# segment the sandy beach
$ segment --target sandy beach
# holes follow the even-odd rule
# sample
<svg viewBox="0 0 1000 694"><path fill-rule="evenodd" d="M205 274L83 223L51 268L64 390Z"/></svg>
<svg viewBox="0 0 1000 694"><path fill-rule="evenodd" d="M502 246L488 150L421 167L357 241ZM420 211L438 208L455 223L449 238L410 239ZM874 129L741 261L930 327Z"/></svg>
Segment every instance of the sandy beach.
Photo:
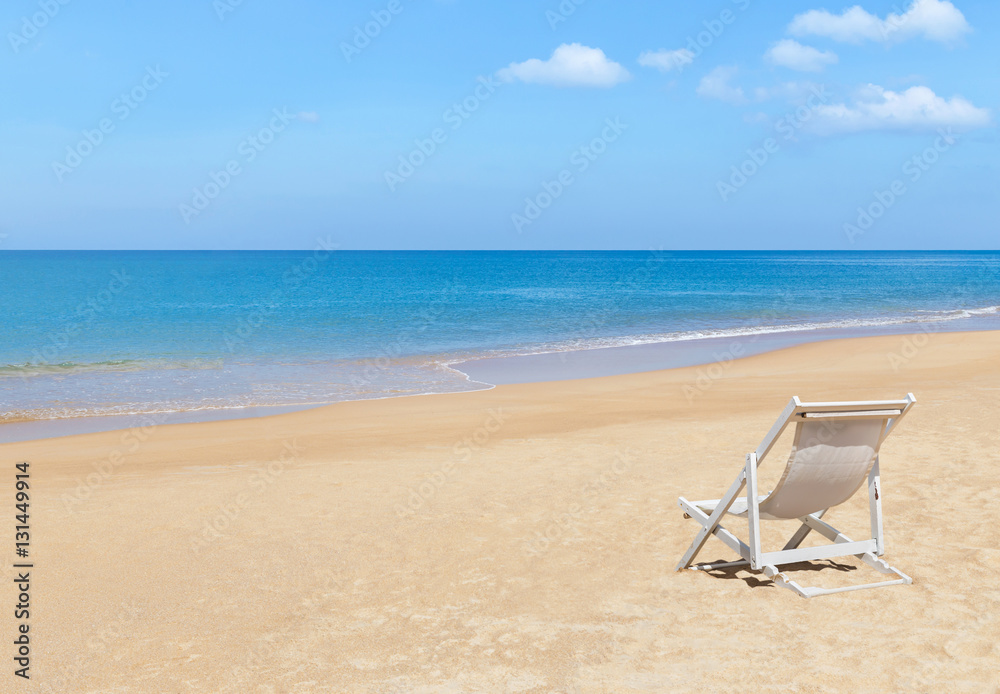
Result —
<svg viewBox="0 0 1000 694"><path fill-rule="evenodd" d="M32 496L32 680L18 691L133 692L526 692L819 691L995 692L1000 686L1000 519L1000 331L864 338L808 344L715 365L583 380L501 386L489 391L345 403L270 418L175 425L1 445L0 458L8 472L8 537L13 538L13 464L30 460ZM673 570L698 525L683 518L676 499L719 497L792 395L811 400L899 398L915 392L919 403L881 450L887 560L914 578L914 584L803 600L748 569L711 575ZM792 572L803 584L829 586L876 580L872 570L850 557ZM868 529L867 499L860 495L829 513L828 520L858 539ZM761 469L765 492L780 474L783 451ZM9 541L3 563L7 606L15 602ZM730 559L727 548L713 538L701 559ZM778 542L795 527L773 522L763 542ZM4 609L3 634L11 667L12 609ZM728 526L745 536L745 523L732 518Z"/></svg>

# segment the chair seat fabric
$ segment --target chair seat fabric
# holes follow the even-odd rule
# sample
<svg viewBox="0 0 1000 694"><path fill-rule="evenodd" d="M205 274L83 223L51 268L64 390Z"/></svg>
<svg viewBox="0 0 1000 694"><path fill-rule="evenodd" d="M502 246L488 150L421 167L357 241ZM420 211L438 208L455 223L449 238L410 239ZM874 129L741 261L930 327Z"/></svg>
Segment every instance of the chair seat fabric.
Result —
<svg viewBox="0 0 1000 694"><path fill-rule="evenodd" d="M849 421L808 421L797 425L792 451L781 480L760 507L761 518L786 519L798 518L841 504L850 498L866 480L871 468L884 430L884 421L879 418Z"/></svg>

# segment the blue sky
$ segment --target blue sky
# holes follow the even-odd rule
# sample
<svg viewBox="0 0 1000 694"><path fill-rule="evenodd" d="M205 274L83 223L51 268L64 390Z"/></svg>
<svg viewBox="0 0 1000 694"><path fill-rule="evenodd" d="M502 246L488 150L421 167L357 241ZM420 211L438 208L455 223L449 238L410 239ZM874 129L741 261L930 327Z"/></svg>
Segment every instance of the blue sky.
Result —
<svg viewBox="0 0 1000 694"><path fill-rule="evenodd" d="M1000 204L996 129L1000 88L1000 4L986 0L867 0L852 10L847 3L726 0L687 2L380 0L361 2L194 0L157 3L9 0L0 21L5 40L0 48L0 249L125 248L312 248L320 237L347 249L869 249L996 248Z"/></svg>

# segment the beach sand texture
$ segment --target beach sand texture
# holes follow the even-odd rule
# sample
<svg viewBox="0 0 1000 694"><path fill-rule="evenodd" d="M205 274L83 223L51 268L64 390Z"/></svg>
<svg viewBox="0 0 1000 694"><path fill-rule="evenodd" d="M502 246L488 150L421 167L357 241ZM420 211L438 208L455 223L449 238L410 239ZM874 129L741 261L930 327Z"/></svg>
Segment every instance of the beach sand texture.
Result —
<svg viewBox="0 0 1000 694"><path fill-rule="evenodd" d="M497 387L489 391L346 403L270 418L157 427L0 446L12 490L15 461L30 460L32 491L32 682L17 691L130 692L503 692L843 691L996 692L1000 682L1000 332L878 337L808 344L719 365L595 379ZM914 584L802 600L754 571L676 573L673 568L699 526L683 517L676 500L720 497L792 395L811 400L900 398L914 391L919 403L882 448L886 560L914 578ZM878 580L879 575L851 557L789 573L806 585L834 586ZM862 492L827 518L856 540L868 536L867 496ZM4 596L12 606L13 495L10 491ZM761 470L763 491L781 475L788 437ZM777 548L795 524L768 523L764 546ZM730 560L729 550L713 537L700 560ZM4 608L3 633L11 669L13 612ZM730 518L728 526L745 538L745 520Z"/></svg>

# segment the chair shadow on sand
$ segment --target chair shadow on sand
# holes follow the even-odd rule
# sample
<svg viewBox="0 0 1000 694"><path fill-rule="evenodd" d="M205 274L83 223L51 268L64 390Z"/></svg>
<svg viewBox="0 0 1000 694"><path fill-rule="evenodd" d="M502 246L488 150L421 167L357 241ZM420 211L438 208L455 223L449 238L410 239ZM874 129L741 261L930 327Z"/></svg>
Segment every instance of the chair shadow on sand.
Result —
<svg viewBox="0 0 1000 694"><path fill-rule="evenodd" d="M716 578L730 580L741 580L751 588L770 587L775 587L775 582L761 573L751 571L748 566L734 566L703 570L704 573ZM835 570L841 572L857 571L859 567L841 563L830 559L807 561L787 565L787 571L791 572L802 571L810 571L814 572ZM706 562L707 566L724 560L717 562Z"/></svg>

